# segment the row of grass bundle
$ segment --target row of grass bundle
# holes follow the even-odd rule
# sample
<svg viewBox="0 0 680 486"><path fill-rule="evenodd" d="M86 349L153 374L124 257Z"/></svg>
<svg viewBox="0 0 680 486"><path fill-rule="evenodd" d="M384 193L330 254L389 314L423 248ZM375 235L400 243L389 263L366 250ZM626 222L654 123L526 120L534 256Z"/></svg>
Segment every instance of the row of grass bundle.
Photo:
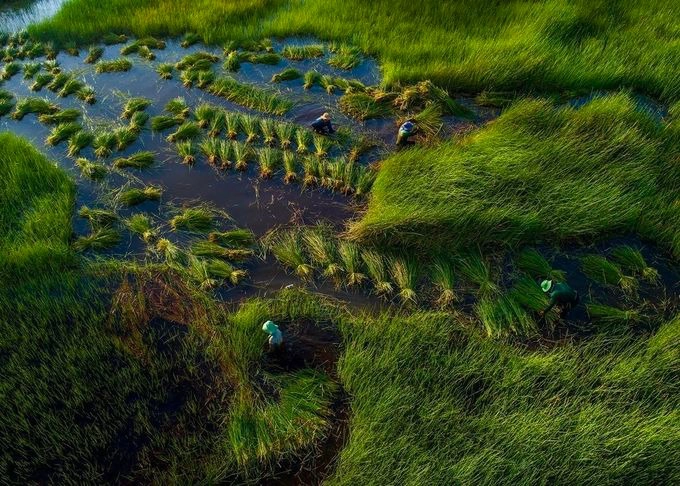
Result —
<svg viewBox="0 0 680 486"><path fill-rule="evenodd" d="M153 103L150 99L142 97L132 97L127 100L123 108L123 111L121 117L125 119L129 119L136 113L141 111L145 111Z"/></svg>
<svg viewBox="0 0 680 486"><path fill-rule="evenodd" d="M53 127L50 133L46 139L46 144L51 146L55 146L62 142L67 140L71 137L76 133L82 130L82 126L76 122L68 122L66 123L61 123Z"/></svg>
<svg viewBox="0 0 680 486"><path fill-rule="evenodd" d="M600 255L587 255L581 258L581 268L584 274L589 278L603 285L612 286L619 286L625 293L636 293L639 283L635 277L629 276L624 274L620 266Z"/></svg>
<svg viewBox="0 0 680 486"><path fill-rule="evenodd" d="M276 115L283 115L289 111L292 106L292 102L276 94L257 87L241 83L228 76L223 76L216 79L208 88L209 92L233 102L255 110Z"/></svg>
<svg viewBox="0 0 680 486"><path fill-rule="evenodd" d="M94 134L87 130L80 130L71 136L68 141L68 145L67 154L71 157L75 157L79 155L81 151L93 143L94 139Z"/></svg>
<svg viewBox="0 0 680 486"><path fill-rule="evenodd" d="M125 168L145 169L154 164L155 160L154 152L148 151L141 151L126 157L118 158L113 162L113 166L120 169Z"/></svg>
<svg viewBox="0 0 680 486"><path fill-rule="evenodd" d="M15 101L14 96L11 92L1 89L0 90L0 117L9 114L15 106Z"/></svg>
<svg viewBox="0 0 680 486"><path fill-rule="evenodd" d="M28 97L20 99L16 104L11 118L18 120L22 120L25 115L30 114L44 115L57 113L60 109L58 105L47 99L43 98Z"/></svg>
<svg viewBox="0 0 680 486"><path fill-rule="evenodd" d="M38 119L41 123L49 125L54 125L63 123L74 122L80 118L82 114L80 110L71 108L63 109L55 113L51 113L39 114Z"/></svg>

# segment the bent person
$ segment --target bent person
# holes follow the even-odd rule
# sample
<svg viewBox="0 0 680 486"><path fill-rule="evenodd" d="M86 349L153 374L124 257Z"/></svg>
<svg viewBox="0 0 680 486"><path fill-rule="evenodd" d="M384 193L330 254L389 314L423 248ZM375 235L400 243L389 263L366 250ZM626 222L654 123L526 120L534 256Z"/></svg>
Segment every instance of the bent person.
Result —
<svg viewBox="0 0 680 486"><path fill-rule="evenodd" d="M396 145L401 146L413 145L415 143L409 140L410 137L414 135L417 130L417 126L412 120L408 120L400 126L398 133Z"/></svg>
<svg viewBox="0 0 680 486"><path fill-rule="evenodd" d="M269 320L263 324L262 330L269 334L268 345L269 343L269 351L273 353L279 353L283 348L283 335L281 331L277 325L273 321Z"/></svg>
<svg viewBox="0 0 680 486"><path fill-rule="evenodd" d="M544 292L549 295L550 301L548 307L541 313L544 315L550 311L553 307L558 306L561 311L561 316L564 317L578 304L579 300L578 292L573 289L566 283L554 283L550 280L545 280L541 283L541 287Z"/></svg>
<svg viewBox="0 0 680 486"><path fill-rule="evenodd" d="M321 117L317 118L311 125L312 129L319 134L331 134L335 132L331 122L331 117L329 113L324 113Z"/></svg>

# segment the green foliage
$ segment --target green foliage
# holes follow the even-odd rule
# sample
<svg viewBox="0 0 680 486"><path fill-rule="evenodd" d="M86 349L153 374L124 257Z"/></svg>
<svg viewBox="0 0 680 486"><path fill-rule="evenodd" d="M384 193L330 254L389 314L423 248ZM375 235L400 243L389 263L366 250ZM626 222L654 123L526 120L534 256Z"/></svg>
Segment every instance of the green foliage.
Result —
<svg viewBox="0 0 680 486"><path fill-rule="evenodd" d="M173 230L178 231L185 231L193 233L207 233L213 230L216 224L215 217L215 212L209 208L199 206L184 209L170 220L170 225Z"/></svg>
<svg viewBox="0 0 680 486"><path fill-rule="evenodd" d="M369 119L389 117L392 113L390 106L384 102L376 100L374 97L366 93L350 93L342 96L339 101L339 106L343 113L347 115L362 121Z"/></svg>
<svg viewBox="0 0 680 486"><path fill-rule="evenodd" d="M313 268L310 264L301 244L300 237L298 233L294 231L282 231L271 236L267 244L269 250L281 264L293 271L299 278L307 281L312 280L314 273Z"/></svg>
<svg viewBox="0 0 680 486"><path fill-rule="evenodd" d="M560 282L564 282L566 277L564 271L558 270L554 270L549 262L536 250L531 248L523 251L516 257L515 264L519 270L536 279L548 279Z"/></svg>
<svg viewBox="0 0 680 486"><path fill-rule="evenodd" d="M120 233L114 229L110 228L102 228L86 236L82 236L76 239L73 244L74 250L82 252L87 251L102 251L114 247L120 242L121 238Z"/></svg>
<svg viewBox="0 0 680 486"><path fill-rule="evenodd" d="M288 112L292 106L292 102L276 94L251 85L241 83L228 76L222 76L217 78L214 82L208 89L209 92L217 96L223 97L235 103L260 111L277 115L282 115Z"/></svg>
<svg viewBox="0 0 680 486"><path fill-rule="evenodd" d="M302 77L302 73L298 70L292 67L288 67L280 72L273 75L271 79L271 83L279 83L284 81L288 81L298 79Z"/></svg>
<svg viewBox="0 0 680 486"><path fill-rule="evenodd" d="M125 104L123 109L122 118L129 119L136 113L146 110L152 103L151 99L140 97L132 97L127 100Z"/></svg>
<svg viewBox="0 0 680 486"><path fill-rule="evenodd" d="M313 58L323 57L325 51L323 45L317 44L311 44L309 45L287 45L283 47L281 54L285 58L298 61Z"/></svg>
<svg viewBox="0 0 680 486"><path fill-rule="evenodd" d="M131 155L129 157L119 158L113 162L114 167L119 168L129 168L144 169L149 167L154 164L155 160L154 152L148 151L142 151Z"/></svg>
<svg viewBox="0 0 680 486"><path fill-rule="evenodd" d="M48 113L39 115L38 119L41 123L46 124L58 124L71 122L75 122L81 116L81 112L76 109L64 109L60 111L52 114Z"/></svg>
<svg viewBox="0 0 680 486"><path fill-rule="evenodd" d="M115 60L101 61L97 62L94 70L98 73L128 72L132 67L132 62L129 60L124 58L114 59Z"/></svg>
<svg viewBox="0 0 680 486"><path fill-rule="evenodd" d="M127 206L133 206L138 205L147 201L156 201L160 199L162 195L162 189L154 186L147 186L142 189L138 188L123 189L119 192L117 198L120 203Z"/></svg>
<svg viewBox="0 0 680 486"><path fill-rule="evenodd" d="M93 180L101 180L105 178L108 172L107 168L102 164L90 161L85 158L78 158L75 162L75 164L80 170L83 176Z"/></svg>

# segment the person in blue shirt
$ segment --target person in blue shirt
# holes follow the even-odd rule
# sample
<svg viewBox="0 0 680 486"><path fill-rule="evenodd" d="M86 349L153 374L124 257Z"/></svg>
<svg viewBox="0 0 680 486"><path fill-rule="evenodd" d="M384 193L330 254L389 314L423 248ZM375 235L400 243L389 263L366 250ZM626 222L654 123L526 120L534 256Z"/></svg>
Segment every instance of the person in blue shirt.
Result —
<svg viewBox="0 0 680 486"><path fill-rule="evenodd" d="M335 132L331 122L331 117L329 113L324 113L321 117L317 118L311 125L312 129L319 134L331 134Z"/></svg>
<svg viewBox="0 0 680 486"><path fill-rule="evenodd" d="M398 132L397 143L398 146L402 146L413 145L414 142L408 139L417 132L417 127L413 120L408 120L401 125Z"/></svg>
<svg viewBox="0 0 680 486"><path fill-rule="evenodd" d="M283 335L281 331L277 325L273 321L269 320L263 324L262 330L268 334L269 334L268 345L269 343L269 351L273 353L279 353L283 348Z"/></svg>

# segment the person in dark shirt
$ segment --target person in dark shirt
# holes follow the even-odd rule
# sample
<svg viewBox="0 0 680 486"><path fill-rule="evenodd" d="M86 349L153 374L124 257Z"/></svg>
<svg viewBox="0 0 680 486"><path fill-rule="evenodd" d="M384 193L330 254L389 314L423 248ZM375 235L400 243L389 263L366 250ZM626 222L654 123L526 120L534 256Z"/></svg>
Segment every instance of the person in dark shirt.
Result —
<svg viewBox="0 0 680 486"><path fill-rule="evenodd" d="M553 307L558 306L561 308L562 317L567 316L565 315L578 304L579 300L578 292L573 289L566 283L554 283L550 280L544 280L541 284L542 290L551 298L549 304L542 313L544 315L550 311Z"/></svg>
<svg viewBox="0 0 680 486"><path fill-rule="evenodd" d="M413 120L408 120L400 126L398 133L396 145L401 147L414 144L414 142L410 141L409 138L414 135L417 130L417 126Z"/></svg>
<svg viewBox="0 0 680 486"><path fill-rule="evenodd" d="M312 129L319 134L331 134L335 132L331 122L331 117L329 113L324 113L321 117L317 118L311 125Z"/></svg>

